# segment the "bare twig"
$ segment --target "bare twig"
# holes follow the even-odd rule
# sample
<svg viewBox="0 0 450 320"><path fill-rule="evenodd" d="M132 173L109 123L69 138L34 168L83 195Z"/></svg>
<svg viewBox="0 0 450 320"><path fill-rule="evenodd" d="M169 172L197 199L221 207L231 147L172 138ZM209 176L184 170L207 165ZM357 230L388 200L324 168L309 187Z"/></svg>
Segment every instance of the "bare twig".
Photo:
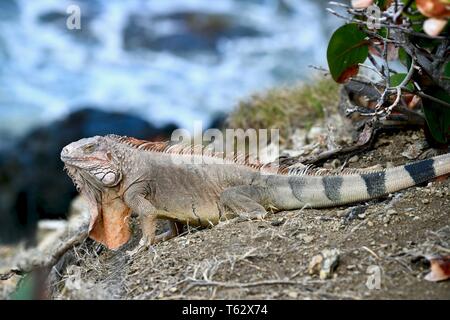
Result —
<svg viewBox="0 0 450 320"><path fill-rule="evenodd" d="M386 88L389 88L390 86L390 76L389 72L388 53L388 43L385 41L383 41L383 51L382 55L384 64L384 70L385 78ZM386 30L387 34L386 38L389 38L389 29Z"/></svg>
<svg viewBox="0 0 450 320"><path fill-rule="evenodd" d="M324 73L324 75L328 75L330 73L329 70L323 67L319 66L312 65L308 65L308 67L319 71Z"/></svg>
<svg viewBox="0 0 450 320"><path fill-rule="evenodd" d="M16 268L12 269L8 274L0 274L0 280L6 280L10 278L15 274L20 275L31 272L32 271L38 269L50 268L55 265L62 256L73 247L83 242L87 238L88 234L89 219L78 222L80 223L72 231L68 225L66 232L63 236L66 239L60 239L58 244L46 252L42 252L38 250L30 250L21 262L20 260Z"/></svg>
<svg viewBox="0 0 450 320"><path fill-rule="evenodd" d="M382 78L385 78L385 75L380 72L385 72L384 71L383 69L380 71L375 67L363 64L359 64L359 67L361 67L371 70L377 74Z"/></svg>
<svg viewBox="0 0 450 320"><path fill-rule="evenodd" d="M389 115L395 107L399 104L402 93L401 92L404 87L406 87L409 82L410 82L416 66L415 61L415 59L412 59L412 62L409 70L408 73L399 85L394 88L392 88L396 90L396 98L393 104L390 105L386 110L386 115Z"/></svg>
<svg viewBox="0 0 450 320"><path fill-rule="evenodd" d="M200 286L204 286L230 288L247 288L260 286L275 285L285 285L302 286L306 288L305 283L296 281L288 280L283 280L279 279L258 281L245 283L223 282L213 281L207 281L192 279L190 279L191 281L190 285L183 291L183 295L184 294L195 287ZM313 289L308 289L311 290Z"/></svg>
<svg viewBox="0 0 450 320"><path fill-rule="evenodd" d="M362 246L361 249L363 249L369 253L373 256L378 260L380 260L380 258L374 251L369 248L365 246Z"/></svg>
<svg viewBox="0 0 450 320"><path fill-rule="evenodd" d="M450 103L447 102L429 95L424 93L423 91L418 91L417 93L420 97L428 99L440 104L441 105L447 108L450 108Z"/></svg>
<svg viewBox="0 0 450 320"><path fill-rule="evenodd" d="M372 54L369 53L368 57L373 66L376 68L379 74L382 74L382 77L385 75L381 73L383 72L383 71L375 59Z"/></svg>

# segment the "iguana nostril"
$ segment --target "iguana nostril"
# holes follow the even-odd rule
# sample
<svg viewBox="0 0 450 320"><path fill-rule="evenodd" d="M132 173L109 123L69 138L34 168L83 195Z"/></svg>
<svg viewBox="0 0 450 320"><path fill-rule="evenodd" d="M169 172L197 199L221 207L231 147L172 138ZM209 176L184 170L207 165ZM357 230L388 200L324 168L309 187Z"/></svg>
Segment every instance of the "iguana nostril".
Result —
<svg viewBox="0 0 450 320"><path fill-rule="evenodd" d="M64 147L62 150L61 155L67 155L69 151L67 147Z"/></svg>

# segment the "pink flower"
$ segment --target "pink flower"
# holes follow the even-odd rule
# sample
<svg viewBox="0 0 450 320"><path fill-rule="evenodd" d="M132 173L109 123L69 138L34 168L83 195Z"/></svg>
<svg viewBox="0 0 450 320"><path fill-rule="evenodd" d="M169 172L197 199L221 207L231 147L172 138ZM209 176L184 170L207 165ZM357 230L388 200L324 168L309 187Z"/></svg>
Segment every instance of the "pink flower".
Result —
<svg viewBox="0 0 450 320"><path fill-rule="evenodd" d="M358 9L362 9L366 8L370 6L374 3L374 0L352 0L351 3L353 8Z"/></svg>

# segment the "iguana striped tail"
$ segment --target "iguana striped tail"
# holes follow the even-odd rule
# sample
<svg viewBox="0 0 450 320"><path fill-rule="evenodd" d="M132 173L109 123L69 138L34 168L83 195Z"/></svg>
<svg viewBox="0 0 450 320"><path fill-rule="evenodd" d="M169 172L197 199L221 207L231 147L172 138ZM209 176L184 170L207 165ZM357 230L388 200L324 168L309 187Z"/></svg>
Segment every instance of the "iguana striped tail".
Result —
<svg viewBox="0 0 450 320"><path fill-rule="evenodd" d="M300 208L306 206L317 208L333 206L369 200L387 195L422 183L450 173L450 154L445 154L433 158L383 170L357 170L353 173L338 175L305 175L280 176L275 181L269 182L275 190L272 201L277 208L286 210Z"/></svg>

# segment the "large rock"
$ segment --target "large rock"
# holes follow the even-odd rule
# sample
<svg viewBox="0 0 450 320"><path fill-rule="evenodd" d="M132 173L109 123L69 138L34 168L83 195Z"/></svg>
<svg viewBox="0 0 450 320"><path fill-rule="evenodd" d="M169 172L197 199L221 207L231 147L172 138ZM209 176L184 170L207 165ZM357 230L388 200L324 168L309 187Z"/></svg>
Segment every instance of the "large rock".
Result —
<svg viewBox="0 0 450 320"><path fill-rule="evenodd" d="M80 23L81 21L80 29L73 29L71 30L67 29L66 22L70 15L66 12L65 8L61 8L61 10L54 10L43 13L38 16L38 21L42 24L51 25L61 31L72 37L73 37L82 42L89 45L97 44L99 40L92 30L91 26L94 21L101 12L102 11L101 2L90 0L89 1L83 0L78 0L76 1L72 1L71 4L79 6L81 12Z"/></svg>
<svg viewBox="0 0 450 320"><path fill-rule="evenodd" d="M206 13L191 11L154 16L150 16L143 14L139 14L131 15L127 24L124 30L124 45L126 50L146 49L156 51L170 51L176 53L185 53L203 51L217 52L218 48L218 43L224 39L230 39L244 37L253 37L260 36L261 32L250 26L240 21L231 15L216 13ZM164 25L172 25L173 31L166 34L162 34L157 32L159 24Z"/></svg>
<svg viewBox="0 0 450 320"><path fill-rule="evenodd" d="M1 1L0 2L0 21L11 20L15 19L19 16L20 12L20 10L16 0L3 0Z"/></svg>
<svg viewBox="0 0 450 320"><path fill-rule="evenodd" d="M26 236L32 235L38 220L45 219L64 218L69 207L71 199L76 195L76 191L71 181L63 171L63 165L59 155L62 148L69 143L84 137L114 133L121 135L127 135L151 140L168 138L176 126L168 125L162 128L158 128L135 116L117 113L112 113L91 109L84 109L71 114L65 119L34 130L12 147L0 153L0 243L7 243L16 241Z"/></svg>

